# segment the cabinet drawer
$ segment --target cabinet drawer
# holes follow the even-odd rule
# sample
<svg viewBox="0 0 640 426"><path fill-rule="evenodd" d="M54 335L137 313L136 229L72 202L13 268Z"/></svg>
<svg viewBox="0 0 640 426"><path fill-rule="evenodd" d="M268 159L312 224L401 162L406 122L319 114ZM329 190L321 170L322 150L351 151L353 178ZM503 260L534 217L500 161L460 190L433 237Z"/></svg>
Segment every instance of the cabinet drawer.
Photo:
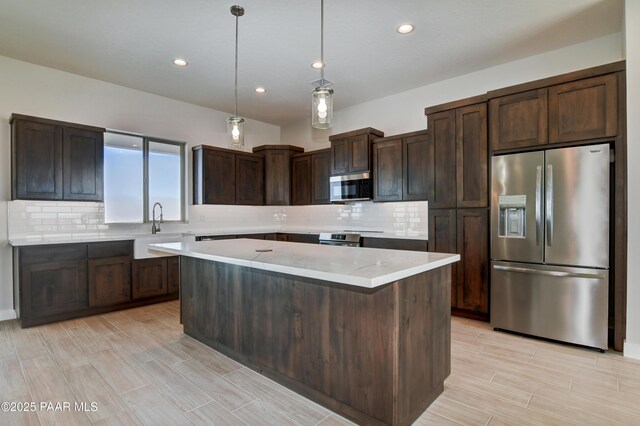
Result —
<svg viewBox="0 0 640 426"><path fill-rule="evenodd" d="M133 254L133 241L116 241L112 242L92 243L88 245L88 259L94 259L112 257L131 257Z"/></svg>
<svg viewBox="0 0 640 426"><path fill-rule="evenodd" d="M30 247L24 247L20 248L20 260L22 264L44 263L52 263L87 260L87 244L60 244L58 245L42 245Z"/></svg>

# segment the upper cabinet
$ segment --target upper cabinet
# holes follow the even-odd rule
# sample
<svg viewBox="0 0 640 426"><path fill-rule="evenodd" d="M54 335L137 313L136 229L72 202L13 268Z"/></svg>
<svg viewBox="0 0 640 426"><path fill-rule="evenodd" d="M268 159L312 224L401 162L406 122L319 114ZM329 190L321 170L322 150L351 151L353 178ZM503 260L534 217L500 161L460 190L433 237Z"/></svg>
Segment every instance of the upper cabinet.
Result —
<svg viewBox="0 0 640 426"><path fill-rule="evenodd" d="M330 136L331 146L331 175L336 175L353 173L366 172L371 169L371 143L374 138L383 137L385 133L373 128L365 128L357 130Z"/></svg>
<svg viewBox="0 0 640 426"><path fill-rule="evenodd" d="M253 152L264 156L264 196L266 205L289 205L291 202L291 160L293 155L303 152L303 148L287 145L266 145L253 148Z"/></svg>
<svg viewBox="0 0 640 426"><path fill-rule="evenodd" d="M13 114L10 119L12 131L12 199L45 200L97 201L103 201L103 137L104 129L101 128Z"/></svg>
<svg viewBox="0 0 640 426"><path fill-rule="evenodd" d="M421 131L407 134L394 136L375 140L373 144L373 172L374 192L373 197L374 201L405 201L430 200L433 190L433 154L427 132Z"/></svg>
<svg viewBox="0 0 640 426"><path fill-rule="evenodd" d="M479 102L442 111L431 112L431 108L427 108L428 120L429 149L432 151L433 165L430 178L433 182L433 196L429 200L431 208L449 208L488 207L488 164L487 109L486 102ZM471 98L468 102L474 102L478 98ZM463 100L458 103L464 105Z"/></svg>
<svg viewBox="0 0 640 426"><path fill-rule="evenodd" d="M549 88L549 141L552 143L573 141L616 136L618 132L617 125L618 116L617 107L617 76L612 74L602 76L559 85Z"/></svg>
<svg viewBox="0 0 640 426"><path fill-rule="evenodd" d="M293 157L291 167L292 171L291 188L292 192L291 199L291 205L330 204L329 189L329 181L331 161L331 154L329 149L325 149L297 155Z"/></svg>
<svg viewBox="0 0 640 426"><path fill-rule="evenodd" d="M193 148L193 204L234 204L257 205L264 204L264 159L261 155L238 152L226 149L202 145Z"/></svg>
<svg viewBox="0 0 640 426"><path fill-rule="evenodd" d="M548 140L547 127L548 122L547 117L548 113L547 102L547 89L539 89L493 99L490 100L490 132L491 146L493 150L507 149L546 144Z"/></svg>
<svg viewBox="0 0 640 426"><path fill-rule="evenodd" d="M553 143L575 142L601 138L614 137L618 135L618 90L617 73L602 75L570 81L571 75L561 76L539 82L549 86L524 91L536 82L490 92L490 135L491 147L494 151L538 146ZM551 84L559 81L568 81L561 84Z"/></svg>

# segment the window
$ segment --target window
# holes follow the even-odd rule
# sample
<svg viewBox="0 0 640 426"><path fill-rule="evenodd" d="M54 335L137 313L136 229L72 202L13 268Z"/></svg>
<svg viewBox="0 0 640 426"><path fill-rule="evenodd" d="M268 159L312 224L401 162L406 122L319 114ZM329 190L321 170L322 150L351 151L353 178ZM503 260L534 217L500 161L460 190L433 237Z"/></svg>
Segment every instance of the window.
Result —
<svg viewBox="0 0 640 426"><path fill-rule="evenodd" d="M104 138L104 179L105 223L144 223L152 221L152 206L158 201L163 207L164 221L184 221L185 199L184 185L185 181L185 143L161 140L144 136L113 131L107 131Z"/></svg>

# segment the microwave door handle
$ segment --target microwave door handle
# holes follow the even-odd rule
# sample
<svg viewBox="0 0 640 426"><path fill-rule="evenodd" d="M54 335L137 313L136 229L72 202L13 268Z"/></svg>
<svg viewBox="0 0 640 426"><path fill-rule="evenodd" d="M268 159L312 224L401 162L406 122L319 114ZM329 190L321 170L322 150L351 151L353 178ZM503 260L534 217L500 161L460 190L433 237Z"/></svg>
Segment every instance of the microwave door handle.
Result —
<svg viewBox="0 0 640 426"><path fill-rule="evenodd" d="M542 197L542 166L536 166L536 183L535 206L535 212L536 234L536 245L540 245L541 241L542 229L543 224L542 221L542 206L543 202Z"/></svg>
<svg viewBox="0 0 640 426"><path fill-rule="evenodd" d="M553 193L553 166L549 164L546 171L546 223L547 239L546 244L550 247L552 245L554 229L553 210L554 212L553 205L554 198Z"/></svg>

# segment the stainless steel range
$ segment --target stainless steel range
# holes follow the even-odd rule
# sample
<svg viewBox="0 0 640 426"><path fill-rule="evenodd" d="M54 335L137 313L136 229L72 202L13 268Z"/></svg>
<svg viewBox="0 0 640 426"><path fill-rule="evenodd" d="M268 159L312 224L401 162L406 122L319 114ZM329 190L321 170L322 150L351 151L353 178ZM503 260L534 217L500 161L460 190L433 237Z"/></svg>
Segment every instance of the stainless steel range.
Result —
<svg viewBox="0 0 640 426"><path fill-rule="evenodd" d="M356 247L360 247L360 234L354 233L321 233L319 239L319 244L326 245Z"/></svg>

